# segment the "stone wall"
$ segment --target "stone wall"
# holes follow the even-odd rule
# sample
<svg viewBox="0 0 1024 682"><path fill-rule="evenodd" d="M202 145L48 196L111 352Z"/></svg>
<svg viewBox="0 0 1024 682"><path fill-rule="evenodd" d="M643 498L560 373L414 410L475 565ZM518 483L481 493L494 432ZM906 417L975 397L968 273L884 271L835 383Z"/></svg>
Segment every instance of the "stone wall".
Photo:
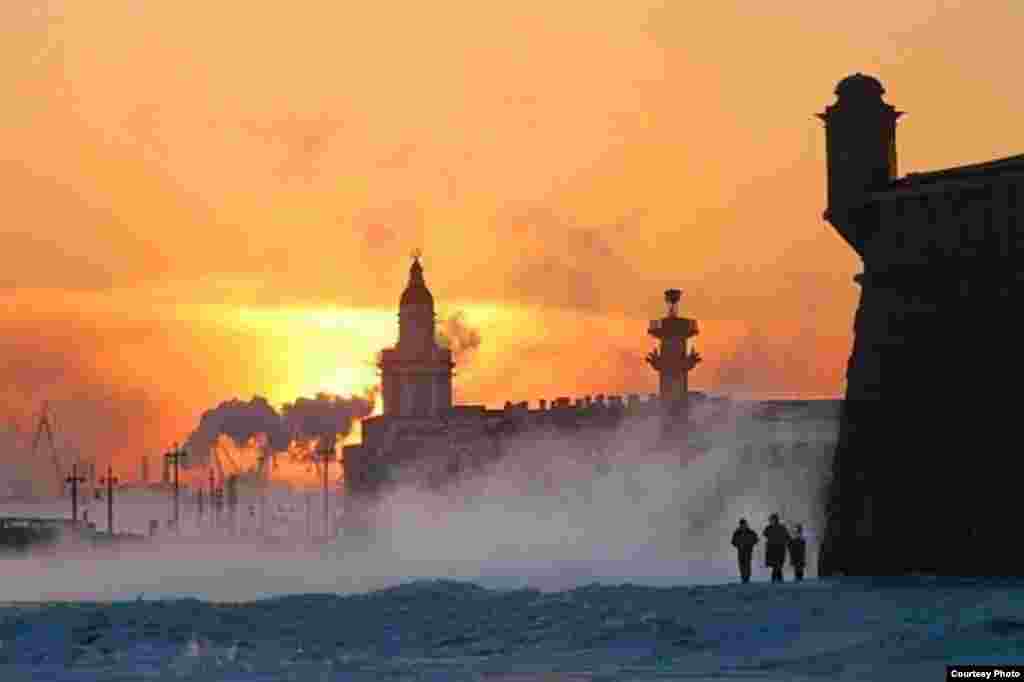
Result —
<svg viewBox="0 0 1024 682"><path fill-rule="evenodd" d="M1016 420L1001 396L1015 393L1022 377L1020 343L1015 305L1024 289L1020 200L1024 198L1019 177L993 178L988 185L944 184L919 192L898 193L879 202L877 235L865 250L861 296L854 323L855 338L847 373L847 393L826 510L827 530L819 567L820 574L896 574L917 571L944 574L983 575L1024 572L998 557L1013 517L1012 504L1018 478Z"/></svg>

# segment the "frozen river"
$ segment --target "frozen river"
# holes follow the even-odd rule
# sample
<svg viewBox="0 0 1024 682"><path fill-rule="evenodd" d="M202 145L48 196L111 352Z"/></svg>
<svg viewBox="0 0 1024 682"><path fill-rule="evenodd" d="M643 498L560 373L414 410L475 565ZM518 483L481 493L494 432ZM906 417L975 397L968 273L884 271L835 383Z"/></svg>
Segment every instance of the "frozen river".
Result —
<svg viewBox="0 0 1024 682"><path fill-rule="evenodd" d="M14 604L0 606L0 679L9 680L419 680L689 680L709 679L780 680L945 680L944 665L953 662L1024 663L1024 584L909 579L880 585L859 581L815 581L777 586L767 584L660 587L594 584L563 591L491 590L464 581L418 581L368 593L292 595L238 603L202 601L196 599Z"/></svg>
<svg viewBox="0 0 1024 682"><path fill-rule="evenodd" d="M648 454L619 458L600 468L565 457L514 458L449 495L403 487L390 494L372 518L373 535L346 535L328 545L266 546L201 530L192 507L183 509L183 536L103 554L74 551L0 562L0 680L401 680L698 680L941 680L948 662L1024 663L1024 583L935 581L922 578L878 584L852 580L815 580L817 497L829 448L796 449L790 456L763 456L735 443L681 466L678 458ZM768 585L759 547L753 584L734 584L737 569L729 538L741 516L759 531L772 511L808 529L810 580L801 584ZM145 532L149 521L171 518L168 494L121 489L115 509L116 530ZM0 507L0 515L68 515L69 503ZM289 507L292 538L306 534L304 498L271 501ZM105 504L91 500L89 521L106 530ZM255 530L259 518L248 512L252 497L243 500L243 522ZM320 519L320 498L312 500L312 524Z"/></svg>

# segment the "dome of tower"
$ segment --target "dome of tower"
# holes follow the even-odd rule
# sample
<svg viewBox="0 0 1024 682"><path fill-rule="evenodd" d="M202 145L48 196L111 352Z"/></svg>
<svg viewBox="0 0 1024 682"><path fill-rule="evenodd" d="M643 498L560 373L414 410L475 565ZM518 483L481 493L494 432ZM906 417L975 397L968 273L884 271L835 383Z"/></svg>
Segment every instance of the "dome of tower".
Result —
<svg viewBox="0 0 1024 682"><path fill-rule="evenodd" d="M843 79L836 86L835 93L839 98L862 99L879 99L886 92L880 81L873 77L858 72Z"/></svg>
<svg viewBox="0 0 1024 682"><path fill-rule="evenodd" d="M431 292L426 286L423 274L423 269L417 257L410 268L410 275L408 284L401 297L400 302L400 306L413 305L428 305L433 306L434 302Z"/></svg>

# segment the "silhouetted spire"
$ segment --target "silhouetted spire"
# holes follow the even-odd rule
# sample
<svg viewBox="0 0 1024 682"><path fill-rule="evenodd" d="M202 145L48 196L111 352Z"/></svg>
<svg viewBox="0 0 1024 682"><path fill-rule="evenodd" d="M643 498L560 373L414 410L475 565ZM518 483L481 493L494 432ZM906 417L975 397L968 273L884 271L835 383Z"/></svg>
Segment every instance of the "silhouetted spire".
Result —
<svg viewBox="0 0 1024 682"><path fill-rule="evenodd" d="M402 295L400 301L400 306L413 305L428 305L433 306L434 301L431 293L427 287L423 275L423 269L419 259L419 253L416 253L412 264L410 268L410 273L408 285Z"/></svg>

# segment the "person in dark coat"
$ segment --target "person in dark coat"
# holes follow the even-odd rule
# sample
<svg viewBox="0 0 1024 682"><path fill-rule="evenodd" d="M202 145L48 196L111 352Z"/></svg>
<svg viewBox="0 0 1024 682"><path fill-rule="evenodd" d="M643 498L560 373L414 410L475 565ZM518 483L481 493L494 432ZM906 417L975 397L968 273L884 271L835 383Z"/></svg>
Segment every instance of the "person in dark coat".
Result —
<svg viewBox="0 0 1024 682"><path fill-rule="evenodd" d="M782 570L784 565L787 549L790 539L789 531L780 523L778 514L772 514L768 525L763 532L766 543L766 550L765 554L766 566L772 569L771 582L783 582Z"/></svg>
<svg viewBox="0 0 1024 682"><path fill-rule="evenodd" d="M753 548L759 541L757 534L748 526L746 519L740 519L738 527L734 532L732 538L732 545L737 548L740 573L742 582L747 584L750 580Z"/></svg>
<svg viewBox="0 0 1024 682"><path fill-rule="evenodd" d="M795 527L795 535L791 538L788 546L790 558L794 571L795 580L799 581L803 580L806 563L806 542L802 532L802 525L798 524Z"/></svg>

